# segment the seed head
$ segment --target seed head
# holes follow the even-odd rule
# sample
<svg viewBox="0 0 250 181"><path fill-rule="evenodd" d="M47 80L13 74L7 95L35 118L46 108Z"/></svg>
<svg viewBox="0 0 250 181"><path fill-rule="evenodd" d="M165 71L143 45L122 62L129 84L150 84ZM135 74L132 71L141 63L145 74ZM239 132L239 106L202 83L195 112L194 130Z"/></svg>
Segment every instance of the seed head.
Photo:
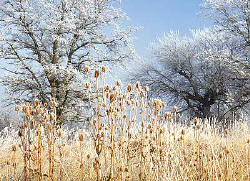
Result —
<svg viewBox="0 0 250 181"><path fill-rule="evenodd" d="M94 77L97 78L98 78L100 74L99 71L100 70L95 70Z"/></svg>
<svg viewBox="0 0 250 181"><path fill-rule="evenodd" d="M37 107L39 104L39 100L37 98L34 102L34 105Z"/></svg>
<svg viewBox="0 0 250 181"><path fill-rule="evenodd" d="M86 83L85 84L85 88L88 89L90 88L90 83L88 82Z"/></svg>
<svg viewBox="0 0 250 181"><path fill-rule="evenodd" d="M90 159L90 154L88 154L87 157L87 159Z"/></svg>
<svg viewBox="0 0 250 181"><path fill-rule="evenodd" d="M142 89L140 87L140 83L137 81L135 84L135 86L137 89L138 90Z"/></svg>
<svg viewBox="0 0 250 181"><path fill-rule="evenodd" d="M110 103L114 102L116 99L116 98L115 94L111 94L110 97Z"/></svg>
<svg viewBox="0 0 250 181"><path fill-rule="evenodd" d="M15 111L19 112L20 110L20 106L18 104L15 108Z"/></svg>
<svg viewBox="0 0 250 181"><path fill-rule="evenodd" d="M183 135L185 135L185 130L183 128L181 131L182 136Z"/></svg>
<svg viewBox="0 0 250 181"><path fill-rule="evenodd" d="M199 122L199 120L196 116L194 119L195 126L198 122Z"/></svg>
<svg viewBox="0 0 250 181"><path fill-rule="evenodd" d="M14 144L12 147L12 151L15 152L17 148L16 147Z"/></svg>
<svg viewBox="0 0 250 181"><path fill-rule="evenodd" d="M101 67L103 73L106 73L106 67L104 66Z"/></svg>
<svg viewBox="0 0 250 181"><path fill-rule="evenodd" d="M132 85L130 84L128 84L127 89L130 94L132 91Z"/></svg>
<svg viewBox="0 0 250 181"><path fill-rule="evenodd" d="M84 67L84 72L88 73L89 72L89 68L86 64Z"/></svg>
<svg viewBox="0 0 250 181"><path fill-rule="evenodd" d="M225 135L227 136L229 134L229 130L227 129L225 129Z"/></svg>
<svg viewBox="0 0 250 181"><path fill-rule="evenodd" d="M84 137L82 133L79 135L79 140L82 141L83 141Z"/></svg>
<svg viewBox="0 0 250 181"><path fill-rule="evenodd" d="M62 135L62 131L60 129L58 132L58 137L61 137Z"/></svg>
<svg viewBox="0 0 250 181"><path fill-rule="evenodd" d="M177 116L178 120L181 116L180 113L178 113Z"/></svg>
<svg viewBox="0 0 250 181"><path fill-rule="evenodd" d="M121 85L121 81L118 80L117 82L116 80L116 84L119 88Z"/></svg>
<svg viewBox="0 0 250 181"><path fill-rule="evenodd" d="M173 108L174 113L175 112L179 111L178 110L178 109L175 105Z"/></svg>

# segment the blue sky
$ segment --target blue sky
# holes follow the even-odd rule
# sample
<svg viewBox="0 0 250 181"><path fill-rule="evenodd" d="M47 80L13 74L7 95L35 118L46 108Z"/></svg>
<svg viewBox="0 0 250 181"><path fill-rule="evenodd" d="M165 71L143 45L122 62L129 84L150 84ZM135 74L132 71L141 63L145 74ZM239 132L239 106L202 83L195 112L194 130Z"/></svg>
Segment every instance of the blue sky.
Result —
<svg viewBox="0 0 250 181"><path fill-rule="evenodd" d="M130 18L129 24L136 26L141 26L145 27L136 34L136 40L134 41L137 53L141 56L146 56L150 55L150 51L147 49L150 43L151 42L163 36L164 32L168 32L171 30L175 31L179 31L181 35L189 34L189 30L192 29L207 27L209 26L208 20L200 16L200 5L202 4L202 0L121 0L121 7L123 11L127 13Z"/></svg>

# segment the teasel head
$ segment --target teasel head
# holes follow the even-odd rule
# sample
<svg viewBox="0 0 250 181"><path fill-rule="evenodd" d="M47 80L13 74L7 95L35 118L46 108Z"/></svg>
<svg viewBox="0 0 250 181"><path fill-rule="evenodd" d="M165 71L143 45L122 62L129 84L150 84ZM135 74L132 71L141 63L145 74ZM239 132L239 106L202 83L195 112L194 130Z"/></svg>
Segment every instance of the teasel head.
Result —
<svg viewBox="0 0 250 181"><path fill-rule="evenodd" d="M57 105L56 101L54 97L52 97L51 102L52 107L54 107L54 109Z"/></svg>
<svg viewBox="0 0 250 181"><path fill-rule="evenodd" d="M22 109L23 113L27 113L28 112L28 108L25 104Z"/></svg>
<svg viewBox="0 0 250 181"><path fill-rule="evenodd" d="M121 81L119 79L117 82L116 80L116 84L119 88L121 85Z"/></svg>
<svg viewBox="0 0 250 181"><path fill-rule="evenodd" d="M144 96L144 92L142 90L140 93L140 97L143 98Z"/></svg>
<svg viewBox="0 0 250 181"><path fill-rule="evenodd" d="M87 82L86 84L85 82L85 87L86 89L90 89L90 85L91 86L89 82Z"/></svg>
<svg viewBox="0 0 250 181"><path fill-rule="evenodd" d="M180 119L181 116L179 112L177 115L178 120L179 119Z"/></svg>
<svg viewBox="0 0 250 181"><path fill-rule="evenodd" d="M52 113L50 115L50 120L53 121L55 120L55 115L56 114Z"/></svg>
<svg viewBox="0 0 250 181"><path fill-rule="evenodd" d="M101 69L103 73L106 73L106 67L104 66L102 66Z"/></svg>
<svg viewBox="0 0 250 181"><path fill-rule="evenodd" d="M225 145L224 150L226 154L229 154L229 150Z"/></svg>
<svg viewBox="0 0 250 181"><path fill-rule="evenodd" d="M105 92L108 92L109 91L109 87L110 86L106 85L103 87Z"/></svg>
<svg viewBox="0 0 250 181"><path fill-rule="evenodd" d="M84 135L81 133L79 136L79 141L81 141L82 142L84 138Z"/></svg>
<svg viewBox="0 0 250 181"><path fill-rule="evenodd" d="M21 106L17 105L15 107L15 111L18 112L19 112L21 108L19 107Z"/></svg>
<svg viewBox="0 0 250 181"><path fill-rule="evenodd" d="M137 81L135 84L136 89L138 90L142 89L140 87L140 83Z"/></svg>
<svg viewBox="0 0 250 181"><path fill-rule="evenodd" d="M99 74L99 70L95 70L94 76L96 79L99 78L100 72Z"/></svg>
<svg viewBox="0 0 250 181"><path fill-rule="evenodd" d="M128 84L127 89L127 90L130 94L132 91L132 85L130 84Z"/></svg>
<svg viewBox="0 0 250 181"><path fill-rule="evenodd" d="M41 113L41 109L39 104L36 109L37 116L38 115L42 114Z"/></svg>
<svg viewBox="0 0 250 181"><path fill-rule="evenodd" d="M16 145L13 145L12 147L12 151L15 152L16 152L17 148Z"/></svg>
<svg viewBox="0 0 250 181"><path fill-rule="evenodd" d="M199 120L196 116L194 119L194 123L196 126L199 122Z"/></svg>
<svg viewBox="0 0 250 181"><path fill-rule="evenodd" d="M116 99L116 95L114 94L110 94L110 103L114 102Z"/></svg>
<svg viewBox="0 0 250 181"><path fill-rule="evenodd" d="M86 64L84 67L85 68L83 68L85 73L88 73L89 72L89 68Z"/></svg>
<svg viewBox="0 0 250 181"><path fill-rule="evenodd" d="M87 158L89 161L90 157L90 154L87 154Z"/></svg>
<svg viewBox="0 0 250 181"><path fill-rule="evenodd" d="M174 106L173 109L174 112L176 113L178 110L177 106Z"/></svg>
<svg viewBox="0 0 250 181"><path fill-rule="evenodd" d="M129 100L127 100L127 105L130 106L131 105L131 101Z"/></svg>
<svg viewBox="0 0 250 181"><path fill-rule="evenodd" d="M149 87L147 86L144 87L145 92L149 92Z"/></svg>
<svg viewBox="0 0 250 181"><path fill-rule="evenodd" d="M185 130L183 128L181 131L182 136L183 135L185 135Z"/></svg>
<svg viewBox="0 0 250 181"><path fill-rule="evenodd" d="M58 135L59 138L62 137L62 130L60 129L59 128Z"/></svg>
<svg viewBox="0 0 250 181"><path fill-rule="evenodd" d="M35 107L38 107L39 105L39 100L37 98L34 102Z"/></svg>
<svg viewBox="0 0 250 181"><path fill-rule="evenodd" d="M227 129L225 129L225 135L228 136L229 132L229 130Z"/></svg>

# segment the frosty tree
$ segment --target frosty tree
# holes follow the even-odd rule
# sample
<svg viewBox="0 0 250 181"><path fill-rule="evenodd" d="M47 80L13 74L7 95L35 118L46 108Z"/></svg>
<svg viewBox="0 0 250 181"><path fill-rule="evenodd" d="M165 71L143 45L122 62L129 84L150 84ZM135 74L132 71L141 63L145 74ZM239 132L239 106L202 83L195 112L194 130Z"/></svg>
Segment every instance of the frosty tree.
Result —
<svg viewBox="0 0 250 181"><path fill-rule="evenodd" d="M223 61L228 64L228 66L236 71L243 77L250 79L250 64L249 60L250 56L250 1L248 0L205 0L202 6L205 11L207 16L211 18L214 22L216 26L218 32L224 31L227 35L227 39L231 39L231 41L235 41L234 45L234 49L238 51L233 53L225 51L223 54L215 54L212 56L219 58Z"/></svg>
<svg viewBox="0 0 250 181"><path fill-rule="evenodd" d="M237 110L244 107L250 101L245 97L247 80L243 79L237 79L237 74L229 68L221 61L211 55L222 53L226 51L230 51L233 53L238 50L232 49L232 41L227 39L227 35L223 32L218 33L215 30L207 29L202 30L194 30L191 37L185 37L181 36L177 33L170 32L153 44L152 49L154 63L148 65L142 68L134 75L136 79L140 79L142 83L150 86L152 96L165 99L168 104L173 106L177 104L180 109L180 112L188 112L188 115L201 117L203 118L213 116L217 116L222 119L228 113L233 109Z"/></svg>
<svg viewBox="0 0 250 181"><path fill-rule="evenodd" d="M131 58L134 54L131 44L131 34L134 30L130 27L121 25L122 21L126 20L126 14L119 9L119 2L112 0L4 0L0 2L0 55L1 61L5 61L4 68L8 73L1 82L8 87L11 101L29 101L37 97L45 103L50 101L51 97L55 97L58 103L58 108L57 113L61 121L73 116L77 113L76 107L86 100L86 92L82 83L84 77L82 73L84 64L93 66L99 63L108 62L118 62Z"/></svg>

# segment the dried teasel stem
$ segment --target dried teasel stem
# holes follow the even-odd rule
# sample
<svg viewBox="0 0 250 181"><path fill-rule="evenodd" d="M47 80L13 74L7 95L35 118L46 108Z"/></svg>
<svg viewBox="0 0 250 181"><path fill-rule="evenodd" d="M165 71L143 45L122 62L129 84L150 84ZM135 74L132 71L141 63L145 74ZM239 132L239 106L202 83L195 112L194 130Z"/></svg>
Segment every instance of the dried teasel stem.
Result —
<svg viewBox="0 0 250 181"><path fill-rule="evenodd" d="M83 181L84 179L84 165L83 158L82 147L82 143L84 138L83 134L80 134L79 136L80 150L80 180Z"/></svg>

